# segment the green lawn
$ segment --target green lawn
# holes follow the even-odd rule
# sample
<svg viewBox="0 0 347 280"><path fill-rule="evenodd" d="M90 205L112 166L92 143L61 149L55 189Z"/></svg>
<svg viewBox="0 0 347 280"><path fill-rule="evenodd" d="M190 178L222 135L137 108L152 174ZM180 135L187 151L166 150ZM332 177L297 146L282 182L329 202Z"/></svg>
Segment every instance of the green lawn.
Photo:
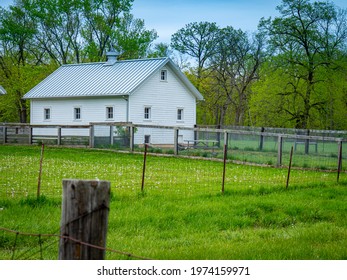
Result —
<svg viewBox="0 0 347 280"><path fill-rule="evenodd" d="M143 160L142 155L83 149L68 149L47 147L44 156L41 192L43 196L37 201L35 197L36 193L40 153L40 146L0 146L0 226L22 232L39 233L59 233L61 197L61 179L66 178L91 179L97 178L111 181L112 194L107 242L107 247L151 259L347 259L347 187L345 174L341 174L340 184L336 184L336 173L293 170L289 188L285 189L287 170L270 168L227 164L225 194L221 195L222 163L218 162L149 155L147 162L145 192L140 192ZM38 237L29 237L0 231L0 259L34 259L58 259L58 239L51 237L41 237L41 248ZM128 257L109 251L105 256L109 259L123 259Z"/></svg>

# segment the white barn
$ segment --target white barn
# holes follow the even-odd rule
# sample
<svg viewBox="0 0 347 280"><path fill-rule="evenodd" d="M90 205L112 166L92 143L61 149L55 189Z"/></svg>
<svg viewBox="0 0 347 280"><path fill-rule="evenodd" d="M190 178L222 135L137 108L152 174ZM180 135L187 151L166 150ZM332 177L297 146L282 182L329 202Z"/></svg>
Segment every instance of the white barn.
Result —
<svg viewBox="0 0 347 280"><path fill-rule="evenodd" d="M130 122L138 124L189 127L193 127L196 123L196 105L198 100L203 100L203 97L176 65L168 58L141 59L118 61L116 52L107 52L107 62L90 63L63 65L23 96L30 101L30 124L37 125L86 125L93 122ZM172 132L169 138L163 133L153 128L149 128L137 132L134 143L142 143L147 142L155 144L167 144L173 141ZM191 135L181 135L181 138L193 139ZM186 130L184 133L193 133Z"/></svg>

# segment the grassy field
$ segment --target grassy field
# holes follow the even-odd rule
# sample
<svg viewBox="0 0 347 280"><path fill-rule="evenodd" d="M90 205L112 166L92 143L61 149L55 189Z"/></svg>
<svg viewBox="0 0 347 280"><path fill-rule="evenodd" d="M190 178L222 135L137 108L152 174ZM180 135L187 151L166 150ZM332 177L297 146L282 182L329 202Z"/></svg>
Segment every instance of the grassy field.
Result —
<svg viewBox="0 0 347 280"><path fill-rule="evenodd" d="M285 189L287 169L279 169L227 164L225 194L221 194L222 162L178 158L148 156L144 194L140 192L143 160L142 155L83 149L46 148L43 164L41 199L35 199L40 155L40 147L30 146L0 146L0 226L21 232L59 234L61 198L61 179L67 178L111 180L112 191L107 242L107 247L136 255L156 259L347 259L347 185L343 173L339 184L335 183L337 174L298 170L293 171L289 188ZM0 231L0 259L58 259L58 240L53 237L29 237ZM123 259L128 257L109 251L105 256L109 259Z"/></svg>

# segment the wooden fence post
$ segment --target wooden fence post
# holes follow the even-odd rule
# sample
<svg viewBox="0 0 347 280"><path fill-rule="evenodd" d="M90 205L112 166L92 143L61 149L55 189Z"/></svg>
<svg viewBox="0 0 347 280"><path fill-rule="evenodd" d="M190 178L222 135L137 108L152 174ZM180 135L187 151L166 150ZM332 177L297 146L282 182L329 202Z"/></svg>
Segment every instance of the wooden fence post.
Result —
<svg viewBox="0 0 347 280"><path fill-rule="evenodd" d="M132 153L134 150L134 142L135 128L132 124L129 128L130 130L130 149Z"/></svg>
<svg viewBox="0 0 347 280"><path fill-rule="evenodd" d="M260 139L259 146L259 150L261 151L263 150L264 138L263 131L264 133L265 129L263 126L261 129Z"/></svg>
<svg viewBox="0 0 347 280"><path fill-rule="evenodd" d="M86 245L81 242L104 248L106 245L106 240L108 221L110 190L110 182L106 181L68 179L63 180L63 197L61 223L61 229L60 234L66 238L60 238L59 251L59 260L97 260L104 259L105 255L105 250Z"/></svg>
<svg viewBox="0 0 347 280"><path fill-rule="evenodd" d="M89 130L89 146L90 148L94 148L94 125L90 125Z"/></svg>
<svg viewBox="0 0 347 280"><path fill-rule="evenodd" d="M7 143L7 128L5 125L3 128L3 142L4 144Z"/></svg>
<svg viewBox="0 0 347 280"><path fill-rule="evenodd" d="M309 154L309 149L310 141L308 137L305 141L305 154ZM308 128L306 131L306 135L308 136L310 135L310 131Z"/></svg>
<svg viewBox="0 0 347 280"><path fill-rule="evenodd" d="M33 127L29 126L29 139L28 140L30 146L33 142Z"/></svg>
<svg viewBox="0 0 347 280"><path fill-rule="evenodd" d="M282 159L283 143L283 139L282 135L279 135L278 138L278 148L277 163L277 167L280 167L282 164Z"/></svg>
<svg viewBox="0 0 347 280"><path fill-rule="evenodd" d="M61 145L61 136L62 138L61 129L63 128L59 127L57 129L57 138L58 136L57 141L57 145Z"/></svg>
<svg viewBox="0 0 347 280"><path fill-rule="evenodd" d="M337 178L337 182L339 182L340 173L342 168L342 142L340 139L338 142L338 159Z"/></svg>

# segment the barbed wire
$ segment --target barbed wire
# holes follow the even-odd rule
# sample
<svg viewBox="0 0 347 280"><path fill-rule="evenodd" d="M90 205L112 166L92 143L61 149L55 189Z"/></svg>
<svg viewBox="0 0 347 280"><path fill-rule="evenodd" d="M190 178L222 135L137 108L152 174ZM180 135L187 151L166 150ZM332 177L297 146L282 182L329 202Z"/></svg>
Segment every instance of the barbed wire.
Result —
<svg viewBox="0 0 347 280"><path fill-rule="evenodd" d="M14 243L12 250L12 261L14 258L17 245L17 240L19 235L35 237L38 237L40 249L39 251L41 259L43 259L43 248L44 250L56 242L53 242L45 247L46 248L41 247L43 242L41 238L44 237L53 237L61 239L69 240L76 243L93 248L110 252L115 253L126 256L130 258L140 259L143 260L151 260L151 258L149 258L137 255L131 253L118 250L104 247L88 243L69 236L57 234L39 233L40 234L35 233L31 233L21 232L6 228L0 227L0 231L8 232L11 233L16 234L15 240ZM21 257L25 255L27 253L25 252L24 254L20 255ZM28 250L29 252L32 248ZM37 253L33 254L32 255L32 256L36 254Z"/></svg>

